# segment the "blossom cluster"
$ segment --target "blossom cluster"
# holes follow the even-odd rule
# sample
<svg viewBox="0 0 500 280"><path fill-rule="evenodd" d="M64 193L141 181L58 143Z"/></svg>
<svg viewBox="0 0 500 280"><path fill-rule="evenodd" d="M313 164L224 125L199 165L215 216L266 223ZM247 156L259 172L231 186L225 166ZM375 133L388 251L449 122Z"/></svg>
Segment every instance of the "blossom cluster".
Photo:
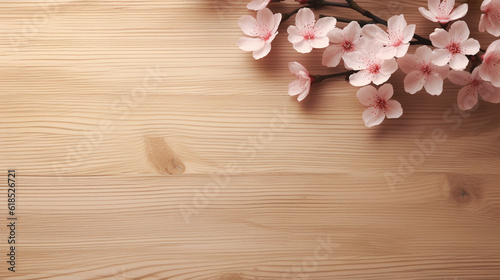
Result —
<svg viewBox="0 0 500 280"><path fill-rule="evenodd" d="M387 81L399 69L406 74L403 82L405 92L412 94L423 90L431 95L440 95L443 91L444 79L463 87L458 91L457 104L461 110L470 110L477 104L479 97L488 102L500 104L500 40L496 40L483 51L478 40L471 38L468 24L460 19L468 13L468 4L462 4L455 8L455 0L428 0L428 8L421 7L417 8L423 17L439 25L427 38L416 35L416 24L408 24L403 14L392 16L386 21L364 10L353 0L345 0L346 3L332 2L325 0L295 0L303 6L287 14L273 13L267 6L272 2L280 2L285 0L252 0L246 7L256 11L256 17L245 15L240 18L239 25L245 36L238 40L239 49L252 52L254 59L260 59L268 55L271 50L271 44L278 34L278 27L295 14L295 24L287 27L288 40L297 52L303 54L309 53L314 49L324 49L321 64L327 67L338 67L341 63L349 71L328 75L311 75L303 65L295 61L289 63L289 71L297 77L289 86L288 93L301 101L309 95L312 84L334 77L345 75L352 86L359 87L356 95L360 103L367 107L362 116L366 126L370 127L380 124L386 118L397 118L404 114L400 102L391 99L395 89ZM496 37L500 36L500 0L484 0L481 6L481 15L478 28L479 32L487 32ZM312 10L324 6L336 6L340 8L350 8L371 19L371 21L349 20L340 17L326 16L317 17ZM420 45L415 50L410 52L410 45ZM340 22L345 23L343 28L337 27Z"/></svg>

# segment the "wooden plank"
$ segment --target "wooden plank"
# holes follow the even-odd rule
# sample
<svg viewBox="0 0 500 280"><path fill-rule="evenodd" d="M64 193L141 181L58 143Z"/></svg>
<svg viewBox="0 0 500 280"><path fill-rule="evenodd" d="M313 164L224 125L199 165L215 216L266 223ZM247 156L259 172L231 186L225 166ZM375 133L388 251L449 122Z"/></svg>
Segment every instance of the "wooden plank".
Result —
<svg viewBox="0 0 500 280"><path fill-rule="evenodd" d="M322 50L316 50L308 56L295 53L286 38L286 26L281 26L270 56L257 62L236 47L236 41L242 34L236 22L241 15L254 13L245 9L246 1L176 1L146 0L86 1L58 0L42 2L24 0L0 2L0 138L0 170L16 169L17 179L17 273L7 272L8 241L0 241L0 279L122 280L197 279L232 280L317 279L447 279L500 279L500 144L500 112L497 105L480 101L478 109L470 113L459 112L455 106L458 87L446 82L446 90L439 98L422 92L412 95L403 92L403 73L390 78L405 114L374 129L365 128L360 115L365 108L355 98L356 89L342 80L315 85L311 94L302 104L287 95L287 85L293 78L286 67L289 61L298 60L316 75L337 71L320 66ZM436 27L416 11L428 1L358 1L383 18L404 12L408 23L418 24L417 33L428 34ZM468 1L470 14L465 17L474 37L485 43L497 38L477 32L480 1ZM6 198L0 200L0 217L3 222L8 215ZM353 12L333 8L321 10L358 18ZM298 3L289 0L279 12L294 10ZM0 225L0 236L8 237L10 228Z"/></svg>

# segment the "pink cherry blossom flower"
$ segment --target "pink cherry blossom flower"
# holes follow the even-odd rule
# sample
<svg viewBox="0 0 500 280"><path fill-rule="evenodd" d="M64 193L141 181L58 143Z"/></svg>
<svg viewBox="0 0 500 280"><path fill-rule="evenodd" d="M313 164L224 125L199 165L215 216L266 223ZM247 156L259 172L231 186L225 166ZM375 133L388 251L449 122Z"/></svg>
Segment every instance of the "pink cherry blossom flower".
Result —
<svg viewBox="0 0 500 280"><path fill-rule="evenodd" d="M251 10L255 10L256 11L264 9L269 4L271 0L252 0L251 2L247 4L247 8Z"/></svg>
<svg viewBox="0 0 500 280"><path fill-rule="evenodd" d="M481 10L483 13L480 18L479 27L479 31L482 32L486 31L494 36L500 36L500 0L484 0L481 6Z"/></svg>
<svg viewBox="0 0 500 280"><path fill-rule="evenodd" d="M397 70L398 66L395 58L388 59L384 59L377 55L382 47L382 45L376 42L368 42L370 44L358 51L352 52L344 54L343 58L346 68L359 71L351 75L349 78L350 83L354 86L362 86L367 85L372 82L377 85L379 85L387 81L393 73Z"/></svg>
<svg viewBox="0 0 500 280"><path fill-rule="evenodd" d="M500 40L496 40L488 46L487 50L483 56L483 61L479 67L480 71L479 74L484 81L489 81L496 87L500 87Z"/></svg>
<svg viewBox="0 0 500 280"><path fill-rule="evenodd" d="M395 118L399 118L403 112L401 105L398 101L390 100L393 94L393 86L390 84L383 84L378 90L372 86L366 86L359 89L356 95L361 104L368 107L362 115L362 117L367 127L371 127L380 124L386 117L390 119Z"/></svg>
<svg viewBox="0 0 500 280"><path fill-rule="evenodd" d="M324 66L331 67L336 67L339 63L344 54L358 50L360 47L362 38L361 37L361 28L358 22L352 21L342 30L338 28L331 30L327 35L329 40L332 44L327 48L323 54L322 63Z"/></svg>
<svg viewBox="0 0 500 280"><path fill-rule="evenodd" d="M432 62L438 66L442 66L448 63L453 70L461 70L465 69L469 61L465 55L475 55L480 49L480 45L478 41L469 37L470 32L467 24L463 21L457 21L451 25L449 32L443 29L437 28L434 32L430 34L430 39L433 45L438 48L433 51L432 58Z"/></svg>
<svg viewBox="0 0 500 280"><path fill-rule="evenodd" d="M387 33L375 24L370 24L363 27L363 36L375 39L385 46L380 51L378 55L385 59L404 56L407 52L410 45L410 41L414 35L416 24L409 25L408 26L403 14L392 16L388 21L388 26Z"/></svg>
<svg viewBox="0 0 500 280"><path fill-rule="evenodd" d="M427 46L422 46L416 49L415 55L408 54L398 60L399 67L404 73L408 74L404 80L404 88L408 93L413 94L419 91L423 88L431 95L440 95L443 90L443 81L447 76L449 70L449 66L437 66L431 62L432 50Z"/></svg>
<svg viewBox="0 0 500 280"><path fill-rule="evenodd" d="M453 10L455 4L455 0L428 0L428 6L429 10L422 7L419 8L420 13L426 18L431 21L440 23L445 24L451 21L459 19L463 17L467 14L468 8L468 4L463 4Z"/></svg>
<svg viewBox="0 0 500 280"><path fill-rule="evenodd" d="M328 32L335 28L336 23L336 19L332 17L325 17L320 19L316 22L314 13L308 8L301 8L296 16L295 22L296 26L289 26L287 30L288 34L289 34L288 39L293 45L294 49L301 53L309 53L314 48L326 48L329 44L329 40L327 36Z"/></svg>
<svg viewBox="0 0 500 280"><path fill-rule="evenodd" d="M257 11L257 19L254 18L248 15L242 16L239 20L239 25L244 33L251 37L241 37L238 42L239 48L245 51L252 51L254 59L259 59L264 57L271 51L271 43L277 35L277 30L281 21L282 16L280 13L274 14L268 8Z"/></svg>
<svg viewBox="0 0 500 280"><path fill-rule="evenodd" d="M307 69L301 64L297 62L289 62L289 69L292 74L296 75L297 79L289 84L289 90L288 92L290 96L294 96L298 95L297 99L299 102L303 100L309 94L312 81L312 78L309 73Z"/></svg>
<svg viewBox="0 0 500 280"><path fill-rule="evenodd" d="M500 103L500 89L492 85L491 82L485 81L480 77L479 72L480 68L475 68L472 73L464 71L450 71L448 77L450 81L458 85L462 85L464 86L458 93L457 99L457 103L460 109L464 110L468 110L472 108L477 104L478 100L478 95L480 95L483 100L493 103Z"/></svg>

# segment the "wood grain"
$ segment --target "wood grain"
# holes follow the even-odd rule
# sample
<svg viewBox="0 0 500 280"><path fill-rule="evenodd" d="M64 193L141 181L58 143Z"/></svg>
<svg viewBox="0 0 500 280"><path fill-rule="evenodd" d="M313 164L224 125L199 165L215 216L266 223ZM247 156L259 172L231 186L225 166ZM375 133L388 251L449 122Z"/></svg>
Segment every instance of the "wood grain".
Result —
<svg viewBox="0 0 500 280"><path fill-rule="evenodd" d="M500 279L500 106L480 101L477 110L463 113L456 109L456 94L459 88L448 83L439 98L420 92L413 96L403 92L401 73L390 78L405 112L401 119L387 120L378 128L366 129L361 118L363 107L355 97L355 89L340 79L315 85L311 94L302 104L287 95L287 86L292 78L287 68L288 61L298 60L316 75L333 71L320 65L322 50L305 56L295 53L286 39L286 26L281 26L270 56L256 62L234 45L241 33L236 22L241 15L253 13L245 9L246 1L170 1L151 0L87 1L59 0L39 2L25 0L0 2L0 170L16 169L18 194L17 261L15 274L6 270L7 241L0 241L0 279L120 280L199 279L225 280L330 279ZM384 18L404 12L408 22L418 24L417 33L428 34L436 27L422 18L417 9L427 1L358 2ZM496 38L477 32L480 1L468 1L470 13L466 17L475 38L486 44ZM2 222L8 216L6 198L0 199ZM350 11L330 9L322 11L360 18ZM291 0L275 11L286 12L298 6ZM0 236L8 236L7 227L0 226Z"/></svg>

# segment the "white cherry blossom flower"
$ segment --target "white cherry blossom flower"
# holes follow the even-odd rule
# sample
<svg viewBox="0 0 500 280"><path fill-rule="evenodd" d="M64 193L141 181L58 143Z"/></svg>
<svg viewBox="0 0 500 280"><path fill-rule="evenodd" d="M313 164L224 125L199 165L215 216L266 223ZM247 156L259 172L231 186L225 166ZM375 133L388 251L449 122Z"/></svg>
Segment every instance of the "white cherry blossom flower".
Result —
<svg viewBox="0 0 500 280"><path fill-rule="evenodd" d="M295 20L295 26L289 26L287 30L288 34L289 34L288 39L293 45L294 49L300 53L309 53L314 48L325 48L329 45L329 40L327 36L328 32L335 28L336 23L336 19L332 17L325 17L316 21L313 11L308 8L301 8L297 14Z"/></svg>
<svg viewBox="0 0 500 280"><path fill-rule="evenodd" d="M339 63L344 54L358 50L360 47L362 38L361 37L361 28L358 22L352 21L343 29L336 28L330 31L327 35L331 44L325 51L322 58L322 65L329 67L336 67Z"/></svg>
<svg viewBox="0 0 500 280"><path fill-rule="evenodd" d="M309 94L312 81L312 79L307 69L301 64L297 62L289 62L289 68L290 72L295 75L297 79L289 84L289 90L288 92L290 96L294 96L298 95L297 99L299 102L303 100Z"/></svg>
<svg viewBox="0 0 500 280"><path fill-rule="evenodd" d="M255 10L256 11L261 10L267 7L267 5L272 1L270 0L252 0L251 2L247 4L247 8L251 10Z"/></svg>
<svg viewBox="0 0 500 280"><path fill-rule="evenodd" d="M449 32L438 27L434 32L430 34L430 38L432 45L438 48L434 50L432 56L432 62L438 66L442 66L448 63L453 70L461 70L465 69L469 61L466 55L475 55L480 49L480 45L478 41L469 37L470 33L468 26L464 21L457 21L451 25Z"/></svg>
<svg viewBox="0 0 500 280"><path fill-rule="evenodd" d="M387 81L390 77L397 69L398 65L395 58L388 59L384 59L377 55L382 47L382 45L376 42L369 42L366 46L359 51L344 54L344 63L347 69L360 70L349 77L350 83L354 86L362 86L370 84L372 82L377 85L379 85Z"/></svg>
<svg viewBox="0 0 500 280"><path fill-rule="evenodd" d="M393 94L393 86L390 84L383 84L378 90L372 86L366 86L359 89L356 95L361 104L368 107L363 113L362 117L367 127L371 127L380 124L386 117L390 119L395 118L399 118L403 112L401 105L398 101L390 100Z"/></svg>
<svg viewBox="0 0 500 280"><path fill-rule="evenodd" d="M483 61L479 67L479 74L484 81L489 81L496 87L500 87L500 40L496 40L488 46L487 50L483 56Z"/></svg>
<svg viewBox="0 0 500 280"><path fill-rule="evenodd" d="M239 25L244 33L251 37L241 37L238 42L239 48L245 51L252 51L254 59L259 59L264 57L271 51L271 43L277 35L277 30L281 21L282 15L278 13L274 15L268 8L257 11L257 19L248 15L242 16L239 21Z"/></svg>
<svg viewBox="0 0 500 280"><path fill-rule="evenodd" d="M463 17L467 14L468 8L468 4L463 4L458 7L454 10L455 0L428 0L428 6L429 10L422 7L419 8L420 13L426 18L431 21L440 23L445 24L451 21L459 19Z"/></svg>
<svg viewBox="0 0 500 280"><path fill-rule="evenodd" d="M448 77L450 81L458 85L463 85L464 87L459 90L457 98L457 103L460 109L464 110L468 110L472 108L477 104L478 100L478 95L482 97L482 99L488 102L495 103L500 103L500 88L495 87L489 81L485 81L480 77L479 72L479 68L475 68L472 73L465 71L450 71Z"/></svg>
<svg viewBox="0 0 500 280"><path fill-rule="evenodd" d="M408 26L403 14L392 16L388 21L387 33L378 26L374 24L370 24L363 27L363 36L375 39L385 46L380 50L379 54L382 58L387 59L395 57L401 57L406 54L410 45L410 42L414 35L416 25L412 24Z"/></svg>
<svg viewBox="0 0 500 280"><path fill-rule="evenodd" d="M398 60L399 67L404 73L408 74L404 80L404 88L408 93L413 94L419 91L423 88L431 95L440 95L443 90L443 81L447 76L449 70L449 66L437 66L431 62L432 50L427 46L422 46L416 49L415 55L408 54Z"/></svg>
<svg viewBox="0 0 500 280"><path fill-rule="evenodd" d="M479 27L479 31L482 32L486 31L494 36L500 36L500 0L484 0L481 6L481 10L483 13L480 18Z"/></svg>

